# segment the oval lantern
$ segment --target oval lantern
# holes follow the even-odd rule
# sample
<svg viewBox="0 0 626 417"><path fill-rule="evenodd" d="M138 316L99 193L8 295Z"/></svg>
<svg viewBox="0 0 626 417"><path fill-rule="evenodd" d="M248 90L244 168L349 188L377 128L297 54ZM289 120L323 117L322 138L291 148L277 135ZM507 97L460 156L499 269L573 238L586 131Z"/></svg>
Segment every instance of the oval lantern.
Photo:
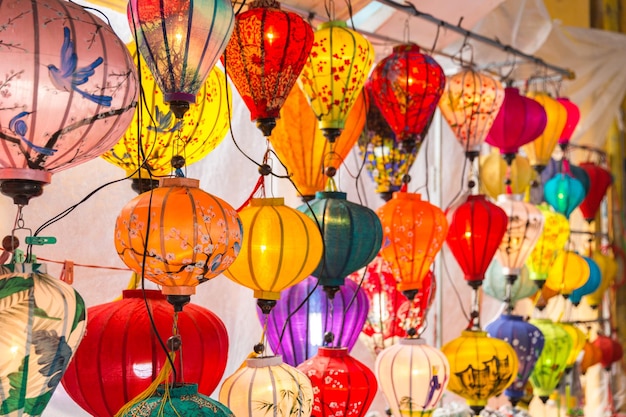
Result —
<svg viewBox="0 0 626 417"><path fill-rule="evenodd" d="M613 363L620 361L623 357L623 348L620 342L611 337L606 336L599 333L596 338L592 343L600 349L601 353L601 358L600 362L603 368L608 371L611 367Z"/></svg>
<svg viewBox="0 0 626 417"><path fill-rule="evenodd" d="M566 372L569 372L574 366L577 360L580 353L583 349L586 343L587 339L586 334L576 326L572 324L566 323L556 323L559 325L566 331L570 338L572 342L572 347L570 351L569 355L566 361Z"/></svg>
<svg viewBox="0 0 626 417"><path fill-rule="evenodd" d="M533 175L531 166L527 158L518 154L512 161L509 167L501 154L497 152L492 152L487 155L481 155L479 158L480 168L479 173L481 193L483 192L493 199L497 199L498 195L507 193L506 180L508 177L511 182L510 186L512 194L523 194L531 183Z"/></svg>
<svg viewBox="0 0 626 417"><path fill-rule="evenodd" d="M62 381L65 390L76 403L90 414L97 417L110 417L149 386L156 377L167 360L150 322L149 309L161 340L166 340L172 333L174 310L158 290L124 290L122 299L89 308L86 333ZM226 366L228 349L228 336L223 322L212 312L198 305L190 304L178 315L177 326L183 345L182 351L184 356L182 373L187 382L197 384L198 392L209 396L220 382Z"/></svg>
<svg viewBox="0 0 626 417"><path fill-rule="evenodd" d="M585 197L585 190L581 182L572 176L564 173L557 174L543 185L545 201L557 212L562 214L568 219L573 210L579 206Z"/></svg>
<svg viewBox="0 0 626 417"><path fill-rule="evenodd" d="M599 346L590 342L587 340L583 348L583 355L580 364L581 371L584 376L589 367L593 366L600 363L602 359L602 351Z"/></svg>
<svg viewBox="0 0 626 417"><path fill-rule="evenodd" d="M604 254L600 251L596 250L592 252L592 258L596 263L600 269L601 273L601 283L597 290L584 297L591 308L596 309L601 303L606 291L614 282L618 269L618 264L613 255Z"/></svg>
<svg viewBox="0 0 626 417"><path fill-rule="evenodd" d="M596 262L592 258L583 256L589 267L589 276L586 282L580 287L571 292L569 299L574 306L578 306L583 296L585 296L593 293L600 287L602 279L600 269Z"/></svg>
<svg viewBox="0 0 626 417"><path fill-rule="evenodd" d="M613 181L612 174L608 170L593 163L585 162L578 165L587 173L589 177L590 185L589 190L584 199L580 205L580 209L587 223L593 221L599 209L600 205Z"/></svg>
<svg viewBox="0 0 626 417"><path fill-rule="evenodd" d="M485 294L503 302L507 302L507 287L508 283L505 275L503 274L501 265L497 259L494 258L486 272L482 287ZM510 302L512 306L518 301L532 296L538 292L538 288L530 278L528 268L524 266L520 274L510 287Z"/></svg>
<svg viewBox="0 0 626 417"><path fill-rule="evenodd" d="M568 98L566 97L556 97L558 102L565 107L566 113L566 120L565 125L562 131L558 141L559 145L567 145L572 137L575 130L580 120L581 115L579 107Z"/></svg>
<svg viewBox="0 0 626 417"><path fill-rule="evenodd" d="M13 198L15 204L26 205L31 198L42 194L44 185L51 181L52 174L96 158L111 147L122 135L132 120L138 91L136 70L127 49L108 24L79 5L56 0L35 0L1 5L0 12L11 22L20 22L11 25L11 30L3 31L1 43L8 46L2 50L2 73L6 76L0 92L4 102L0 123L3 127L0 148L0 192ZM29 15L28 23L21 19Z"/></svg>
<svg viewBox="0 0 626 417"><path fill-rule="evenodd" d="M580 287L588 280L590 272L590 267L583 257L572 251L564 250L559 253L553 263L549 271L548 276L545 282L546 286L558 292L567 298L571 292Z"/></svg>

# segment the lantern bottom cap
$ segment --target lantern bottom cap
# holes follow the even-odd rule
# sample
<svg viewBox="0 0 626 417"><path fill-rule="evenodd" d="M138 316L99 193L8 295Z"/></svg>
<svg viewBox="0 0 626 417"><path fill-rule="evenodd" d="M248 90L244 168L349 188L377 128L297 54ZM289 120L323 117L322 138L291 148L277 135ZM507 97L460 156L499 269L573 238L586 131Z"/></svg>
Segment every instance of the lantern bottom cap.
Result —
<svg viewBox="0 0 626 417"><path fill-rule="evenodd" d="M0 192L5 195L11 197L15 205L27 205L31 198L39 196L43 193L43 186L51 182L51 175L48 171L25 169L0 169Z"/></svg>

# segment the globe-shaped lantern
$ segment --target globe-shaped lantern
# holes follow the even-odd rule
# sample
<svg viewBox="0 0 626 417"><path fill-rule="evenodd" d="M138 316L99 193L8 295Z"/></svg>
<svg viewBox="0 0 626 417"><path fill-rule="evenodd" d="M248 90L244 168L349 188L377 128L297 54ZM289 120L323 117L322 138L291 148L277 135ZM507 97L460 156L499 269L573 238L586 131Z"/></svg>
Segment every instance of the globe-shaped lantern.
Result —
<svg viewBox="0 0 626 417"><path fill-rule="evenodd" d="M522 316L512 315L502 315L485 327L490 336L503 340L513 347L516 353L519 363L519 369L515 379L511 385L505 390L505 394L514 406L525 394L525 389L526 385L544 345L544 338L540 330L535 326L525 321Z"/></svg>
<svg viewBox="0 0 626 417"><path fill-rule="evenodd" d="M579 206L585 197L585 190L583 184L578 180L572 176L565 173L557 174L543 185L545 201L557 212L562 214L568 219L573 210Z"/></svg>
<svg viewBox="0 0 626 417"><path fill-rule="evenodd" d="M182 118L190 105L195 103L196 96L219 57L226 47L234 26L234 12L230 0L202 0L191 2L183 0L175 0L164 3L153 0L130 0L127 11L129 24L133 31L139 50L164 95L164 101L169 104L172 111L178 118Z"/></svg>
<svg viewBox="0 0 626 417"><path fill-rule="evenodd" d="M605 370L610 370L613 363L620 361L623 357L623 347L619 341L611 337L600 334L598 334L596 338L592 343L600 349L601 353L601 358L600 362L602 366Z"/></svg>
<svg viewBox="0 0 626 417"><path fill-rule="evenodd" d="M595 309L600 305L606 291L614 282L618 269L618 263L612 255L602 253L601 251L595 250L592 254L592 258L601 270L601 282L597 290L585 297L588 304Z"/></svg>
<svg viewBox="0 0 626 417"><path fill-rule="evenodd" d="M486 332L482 331L464 330L461 336L449 342L442 347L442 351L448 359L450 366L450 381L448 385L448 390L464 398L472 410L477 414L485 407L489 398L499 395L515 380L519 367L516 351L507 343L499 339L488 337Z"/></svg>
<svg viewBox="0 0 626 417"><path fill-rule="evenodd" d="M593 259L589 257L583 256L589 267L589 276L586 282L580 287L576 289L570 294L569 299L574 306L578 306L581 301L583 296L586 296L593 293L600 287L602 279L601 273L600 269L598 265Z"/></svg>
<svg viewBox="0 0 626 417"><path fill-rule="evenodd" d="M556 100L565 107L566 113L566 120L565 125L562 131L558 141L559 145L566 146L569 142L572 137L575 130L580 120L580 108L567 97L558 97Z"/></svg>
<svg viewBox="0 0 626 417"><path fill-rule="evenodd" d="M496 258L491 263L485 274L485 278L482 286L484 293L494 298L503 302L507 302L513 305L518 301L532 296L538 292L538 288L530 278L528 268L524 266L520 274L510 287L510 294L507 294L507 286L509 286L505 275L502 270L502 266Z"/></svg>
<svg viewBox="0 0 626 417"><path fill-rule="evenodd" d="M167 359L150 322L149 309L161 340L166 340L171 335L174 316L172 307L161 293L155 290L125 290L121 300L89 307L86 333L62 381L64 388L72 399L85 410L95 417L108 417L113 415L124 405L146 389L157 376ZM178 316L177 322L178 332L183 343L182 351L185 359L181 372L188 383L197 383L199 392L209 396L217 386L226 367L228 348L228 336L224 324L214 313L198 305L190 304Z"/></svg>
<svg viewBox="0 0 626 417"><path fill-rule="evenodd" d="M162 291L179 311L195 292L195 287L200 283L215 277L224 271L233 263L239 252L242 242L242 224L236 211L225 201L200 189L198 180L186 178L163 178L158 188L135 197L123 208L116 221L115 230L115 244L118 255L127 266L137 273L161 286Z"/></svg>
<svg viewBox="0 0 626 417"><path fill-rule="evenodd" d="M393 47L393 52L378 63L372 72L366 86L375 104L381 111L383 116L395 134L398 141L403 141L407 140L421 142L423 138L421 136L430 122L443 91L446 81L444 71L433 58L420 52L420 48L414 44L404 44Z"/></svg>
<svg viewBox="0 0 626 417"><path fill-rule="evenodd" d="M570 338L572 342L572 347L570 351L569 355L566 361L566 372L569 372L574 366L577 360L580 353L583 349L587 341L587 337L585 333L576 326L572 324L566 323L556 323L560 326L566 331Z"/></svg>
<svg viewBox="0 0 626 417"><path fill-rule="evenodd" d="M111 147L122 135L132 120L138 88L136 71L131 58L124 44L103 20L76 4L55 0L35 0L1 5L0 10L7 22L22 22L9 25L12 29L1 32L0 41L5 46L0 55L5 79L0 90L4 102L0 120L2 144L0 148L0 192L11 197L16 205L26 205L31 198L42 194L44 185L50 183L52 174L96 158ZM24 16L29 16L28 22L22 20Z"/></svg>
<svg viewBox="0 0 626 417"><path fill-rule="evenodd" d="M346 21L333 20L320 25L314 33L314 40L311 52L298 81L308 99L325 137L332 143L344 128L345 122L349 112L361 92L373 62L374 50L370 42L359 33L347 27Z"/></svg>
<svg viewBox="0 0 626 417"><path fill-rule="evenodd" d="M492 152L487 155L482 155L479 157L480 167L479 174L481 190L483 192L493 199L497 199L498 196L507 192L507 179L511 181L509 185L512 194L523 194L531 183L532 177L532 169L527 158L518 154L514 158L508 166L503 156L497 152Z"/></svg>
<svg viewBox="0 0 626 417"><path fill-rule="evenodd" d="M498 80L482 73L477 72L470 68L464 68L462 71L448 78L445 89L439 104L442 114L465 151L467 157L472 159L477 156L481 145L484 141L499 111L504 99L504 89Z"/></svg>
<svg viewBox="0 0 626 417"><path fill-rule="evenodd" d="M450 376L450 366L446 357L442 352L426 344L424 340L417 338L406 338L400 340L398 344L389 347L383 350L377 357L375 365L375 371L380 387L394 417L406 416L410 417L427 416L431 414L437 406L448 384Z"/></svg>
<svg viewBox="0 0 626 417"><path fill-rule="evenodd" d="M0 416L41 416L69 363L83 335L86 323L86 313L84 301L72 287L46 273L46 264L4 264L0 269L0 330L3 336L0 340L0 382L3 394L0 400Z"/></svg>
<svg viewBox="0 0 626 417"><path fill-rule="evenodd" d="M310 25L296 13L281 10L279 2L275 0L256 0L249 3L248 10L236 15L234 32L222 57L222 62L250 112L252 121L256 121L257 125L266 137L270 136L288 94L295 84L310 53L313 41L313 31Z"/></svg>
<svg viewBox="0 0 626 417"><path fill-rule="evenodd" d="M587 340L583 348L583 355L580 364L581 371L584 376L589 367L593 366L600 363L602 359L602 350L596 344L592 343Z"/></svg>
<svg viewBox="0 0 626 417"><path fill-rule="evenodd" d="M580 287L588 280L590 273L590 267L584 258L573 251L563 250L558 254L549 271L548 276L545 282L546 286L558 292L567 298L571 292Z"/></svg>
<svg viewBox="0 0 626 417"><path fill-rule="evenodd" d="M465 202L448 213L449 225L446 241L453 255L463 271L465 280L473 288L480 286L485 277L485 273L498 248L507 229L508 219L506 212L496 205L488 201L484 195L470 195Z"/></svg>
<svg viewBox="0 0 626 417"><path fill-rule="evenodd" d="M377 384L375 375L367 366L350 356L347 348L336 348L320 347L316 355L297 367L302 372L310 379L313 390L313 404L311 416L316 417L322 417L331 415L351 417L358 417L365 416L377 392Z"/></svg>
<svg viewBox="0 0 626 417"><path fill-rule="evenodd" d="M584 199L580 205L580 209L586 221L591 223L595 218L601 203L613 181L612 174L608 170L593 163L587 162L578 165L589 175L590 185L589 190Z"/></svg>

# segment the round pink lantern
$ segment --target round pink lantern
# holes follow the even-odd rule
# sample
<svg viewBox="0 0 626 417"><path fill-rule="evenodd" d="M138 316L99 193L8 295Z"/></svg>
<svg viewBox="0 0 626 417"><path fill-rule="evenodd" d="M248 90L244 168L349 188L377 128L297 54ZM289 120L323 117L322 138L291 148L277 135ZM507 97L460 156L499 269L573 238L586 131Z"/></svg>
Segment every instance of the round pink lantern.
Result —
<svg viewBox="0 0 626 417"><path fill-rule="evenodd" d="M95 158L111 148L126 130L133 117L138 86L135 67L125 45L104 21L75 4L58 0L19 0L0 4L0 12L7 27L0 34L0 72L4 77L0 86L0 192L13 198L15 204L26 205L30 198L42 194L44 185L50 182L51 174Z"/></svg>

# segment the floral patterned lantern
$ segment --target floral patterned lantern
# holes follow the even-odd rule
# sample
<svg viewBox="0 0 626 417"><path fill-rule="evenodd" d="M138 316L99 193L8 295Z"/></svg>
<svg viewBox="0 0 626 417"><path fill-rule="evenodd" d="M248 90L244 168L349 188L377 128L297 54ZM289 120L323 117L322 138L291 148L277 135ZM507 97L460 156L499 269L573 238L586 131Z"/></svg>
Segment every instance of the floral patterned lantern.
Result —
<svg viewBox="0 0 626 417"><path fill-rule="evenodd" d="M481 192L483 192L493 199L497 199L498 195L505 194L508 188L506 183L507 177L510 181L509 185L512 194L523 194L530 185L533 173L529 162L527 158L517 154L510 164L507 164L502 155L497 152L492 152L487 155L481 155L479 159L480 163L480 168L479 173Z"/></svg>
<svg viewBox="0 0 626 417"><path fill-rule="evenodd" d="M576 289L570 294L569 299L574 306L578 306L583 296L585 296L593 293L600 287L602 279L601 273L600 269L598 265L593 259L589 257L583 256L589 267L589 277L585 283L580 287Z"/></svg>
<svg viewBox="0 0 626 417"><path fill-rule="evenodd" d="M486 272L482 287L485 294L503 302L510 302L512 306L518 301L532 296L538 292L538 288L530 278L527 266L523 267L521 273L510 287L510 294L507 294L507 289L508 283L505 276L502 271L502 267L497 259L494 258Z"/></svg>
<svg viewBox="0 0 626 417"><path fill-rule="evenodd" d="M580 209L585 219L589 223L594 220L600 206L600 205L613 181L612 174L608 170L593 163L587 162L578 165L589 175L590 185L589 190L584 199L580 205Z"/></svg>
<svg viewBox="0 0 626 417"><path fill-rule="evenodd" d="M556 100L565 107L567 115L565 125L563 129L559 138L558 142L561 146L565 145L569 142L572 137L575 130L580 120L580 108L567 97L558 97Z"/></svg>
<svg viewBox="0 0 626 417"><path fill-rule="evenodd" d="M572 251L564 250L559 253L553 263L548 274L545 284L548 287L567 297L576 289L581 287L588 280L590 272L589 265L583 257Z"/></svg>
<svg viewBox="0 0 626 417"><path fill-rule="evenodd" d="M535 395L537 396L545 403L555 389L561 378L566 368L567 362L572 346L572 340L566 331L560 326L554 323L549 319L533 319L529 322L539 329L545 338L544 347L538 359L534 369L530 377L530 381L533 386Z"/></svg>
<svg viewBox="0 0 626 417"><path fill-rule="evenodd" d="M572 176L565 173L556 174L556 175L544 184L544 197L546 202L557 212L562 214L568 219L573 210L578 207L585 197L585 190L583 184L578 180Z"/></svg>

